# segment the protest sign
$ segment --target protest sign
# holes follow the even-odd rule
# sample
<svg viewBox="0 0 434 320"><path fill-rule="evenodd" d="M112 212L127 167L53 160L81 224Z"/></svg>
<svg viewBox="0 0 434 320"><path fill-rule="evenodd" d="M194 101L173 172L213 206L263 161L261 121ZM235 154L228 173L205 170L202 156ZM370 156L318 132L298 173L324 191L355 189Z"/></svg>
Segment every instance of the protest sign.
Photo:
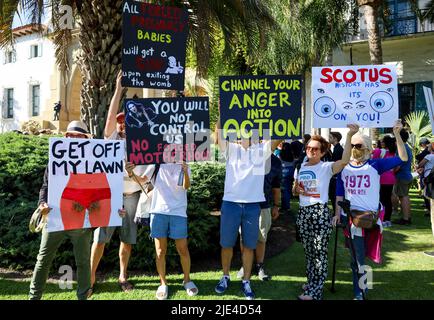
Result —
<svg viewBox="0 0 434 320"><path fill-rule="evenodd" d="M276 139L301 138L301 108L302 86L301 76L297 75L293 76L283 75L266 75L262 76L220 76L220 108L221 126L224 138L237 139L254 137L268 139Z"/></svg>
<svg viewBox="0 0 434 320"><path fill-rule="evenodd" d="M312 90L313 128L342 128L351 123L357 124L364 127L379 128L392 127L399 116L399 111L396 67L389 65L369 65L365 66L312 67Z"/></svg>
<svg viewBox="0 0 434 320"><path fill-rule="evenodd" d="M122 45L122 86L127 87L134 87L176 90L184 90L186 44L188 32L188 12L186 8L171 7L133 1L125 1L123 6Z"/></svg>
<svg viewBox="0 0 434 320"><path fill-rule="evenodd" d="M424 86L423 89L429 115L430 122L432 127L432 133L434 136L434 102L432 90L429 88Z"/></svg>
<svg viewBox="0 0 434 320"><path fill-rule="evenodd" d="M122 225L122 221L117 211L122 208L124 156L125 150L124 141L116 140L56 138L49 138L48 193L48 206L53 209L49 212L47 228L49 232L95 227L118 226Z"/></svg>
<svg viewBox="0 0 434 320"><path fill-rule="evenodd" d="M158 98L136 99L126 99L124 103L128 160L136 165L181 162L206 161L210 159L209 114L209 97L181 97L179 98Z"/></svg>

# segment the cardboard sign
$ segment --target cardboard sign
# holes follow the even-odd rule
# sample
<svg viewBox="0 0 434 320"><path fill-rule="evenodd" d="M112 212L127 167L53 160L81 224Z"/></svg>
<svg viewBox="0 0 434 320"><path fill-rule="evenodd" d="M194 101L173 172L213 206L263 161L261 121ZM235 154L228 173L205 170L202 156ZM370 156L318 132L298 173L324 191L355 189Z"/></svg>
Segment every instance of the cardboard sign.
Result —
<svg viewBox="0 0 434 320"><path fill-rule="evenodd" d="M434 136L434 102L432 90L429 88L424 86L423 89L426 102L429 115L430 122L432 127L432 133Z"/></svg>
<svg viewBox="0 0 434 320"><path fill-rule="evenodd" d="M312 100L313 128L343 128L352 123L367 128L377 128L392 127L399 116L399 111L396 67L387 65L370 65L366 66L356 66L312 67Z"/></svg>
<svg viewBox="0 0 434 320"><path fill-rule="evenodd" d="M297 75L293 76L281 75L272 76L267 75L265 76L224 76L220 77L220 105L221 127L223 131L223 137L231 140L235 139L255 137L267 139L276 139L301 138L301 111L302 81L301 76Z"/></svg>
<svg viewBox="0 0 434 320"><path fill-rule="evenodd" d="M142 165L181 162L206 161L210 159L209 115L209 97L187 97L185 98L159 98L137 99L126 99L124 103L128 160L137 165Z"/></svg>
<svg viewBox="0 0 434 320"><path fill-rule="evenodd" d="M124 141L116 140L86 139L58 138L49 138L48 195L48 206L53 209L49 212L47 228L48 232L76 229L122 225L122 220L117 211L122 208L124 157L125 150Z"/></svg>
<svg viewBox="0 0 434 320"><path fill-rule="evenodd" d="M125 1L123 7L123 21L122 32L123 36L122 61L122 68L123 74L122 85L126 87L135 87L174 90L184 90L186 46L188 31L188 12L186 8L170 7L147 3L132 1Z"/></svg>

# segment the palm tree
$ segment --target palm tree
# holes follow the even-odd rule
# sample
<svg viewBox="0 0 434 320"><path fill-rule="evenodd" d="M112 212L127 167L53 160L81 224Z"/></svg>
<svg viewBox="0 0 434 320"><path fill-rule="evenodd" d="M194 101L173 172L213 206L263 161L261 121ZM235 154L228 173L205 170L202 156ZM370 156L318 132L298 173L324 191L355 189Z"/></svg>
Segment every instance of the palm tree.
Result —
<svg viewBox="0 0 434 320"><path fill-rule="evenodd" d="M383 62L381 39L378 22L379 20L379 15L378 13L379 9L383 4L383 0L357 0L358 7L364 7L364 15L366 22L368 35L368 39L370 58L372 64L382 64Z"/></svg>
<svg viewBox="0 0 434 320"><path fill-rule="evenodd" d="M424 18L429 19L430 22L433 23L434 23L434 0L430 0L426 5L424 9Z"/></svg>
<svg viewBox="0 0 434 320"><path fill-rule="evenodd" d="M52 15L53 33L57 62L63 74L68 74L70 62L67 51L73 38L73 30L60 28L58 21L62 18L63 12L59 12L59 5L69 5L72 9L78 25L78 40L80 47L80 52L76 62L79 67L83 78L81 94L81 117L88 125L92 133L98 137L102 136L108 106L114 90L116 75L121 66L121 38L122 8L123 0L50 0L46 1L34 0L0 0L0 48L13 43L12 25L15 14L21 10L30 14L34 23L40 24L44 10L51 10ZM269 28L273 25L273 20L260 0L221 0L161 1L155 0L154 3L175 5L188 7L189 13L189 37L188 44L193 47L197 60L197 67L200 75L205 75L208 63L215 47L215 39L221 32L224 36L225 52L230 55L235 41L241 33L249 40L247 44L252 52L259 51L260 46L265 44Z"/></svg>
<svg viewBox="0 0 434 320"><path fill-rule="evenodd" d="M413 154L417 154L418 143L420 139L424 137L432 139L432 129L428 114L426 111L416 111L409 114L404 118L405 122L409 128L410 133L410 137L409 141L412 146Z"/></svg>
<svg viewBox="0 0 434 320"><path fill-rule="evenodd" d="M356 0L359 7L364 7L364 15L367 27L368 37L368 41L371 64L382 64L383 62L381 39L378 22L379 20L379 9L383 4L383 0ZM370 135L373 140L377 140L378 136L378 129L372 128L370 131Z"/></svg>

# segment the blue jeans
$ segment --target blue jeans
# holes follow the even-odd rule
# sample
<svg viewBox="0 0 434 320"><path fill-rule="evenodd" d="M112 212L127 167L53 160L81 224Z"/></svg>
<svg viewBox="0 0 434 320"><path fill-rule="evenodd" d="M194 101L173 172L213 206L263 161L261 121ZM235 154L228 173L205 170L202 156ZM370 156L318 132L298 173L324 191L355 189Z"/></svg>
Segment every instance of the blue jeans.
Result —
<svg viewBox="0 0 434 320"><path fill-rule="evenodd" d="M281 192L281 208L284 210L289 210L290 208L290 203L292 191L292 185L294 178L293 179L294 171L294 166L292 165L286 165L282 164L282 171Z"/></svg>
<svg viewBox="0 0 434 320"><path fill-rule="evenodd" d="M353 246L355 253L351 247L350 239L346 239L350 250L351 258L351 264L353 283L353 290L355 298L360 299L363 297L362 290L359 285L359 277L363 277L366 273L366 270L359 270L359 276L357 273L357 263L360 268L365 265L365 245L364 241L365 241L364 237L356 236L352 239ZM366 296L368 290L366 281L364 281L365 288L364 292Z"/></svg>

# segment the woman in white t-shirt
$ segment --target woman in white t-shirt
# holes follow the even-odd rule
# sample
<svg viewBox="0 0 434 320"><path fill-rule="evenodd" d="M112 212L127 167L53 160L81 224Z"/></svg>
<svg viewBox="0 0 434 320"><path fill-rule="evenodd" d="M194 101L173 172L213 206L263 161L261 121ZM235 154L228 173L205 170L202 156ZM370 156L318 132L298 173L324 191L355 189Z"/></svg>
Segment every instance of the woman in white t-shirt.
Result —
<svg viewBox="0 0 434 320"><path fill-rule="evenodd" d="M333 175L339 173L350 160L351 144L351 138L360 128L356 125L347 125L350 129L348 133L342 159L335 162L324 162L320 160L326 153L328 146L328 142L320 135L313 135L307 144L306 151L308 161L302 164L300 168L295 174L295 180L293 191L294 195L299 195L300 201L300 208L296 223L298 228L301 241L303 245L306 258L306 268L307 284L303 285L303 294L299 295L299 300L322 300L323 288L327 276L328 262L328 243L332 228L331 216L327 207L329 183Z"/></svg>
<svg viewBox="0 0 434 320"><path fill-rule="evenodd" d="M140 182L145 182L150 179L154 186L150 210L151 216L150 221L151 237L154 239L156 251L156 264L161 283L156 292L156 298L159 300L166 300L168 296L168 288L166 276L166 254L168 242L168 238L175 240L175 244L179 255L184 276L183 286L189 296L195 296L198 292L198 288L190 278L190 270L191 262L187 240L188 235L187 214L187 190L190 186L190 179L191 171L186 163L165 163L160 165L149 166L142 178Z"/></svg>
<svg viewBox="0 0 434 320"><path fill-rule="evenodd" d="M406 148L400 134L402 127L402 123L398 120L396 124L393 128L393 132L396 140L398 157L392 157L376 159L370 159L372 148L371 140L368 136L359 134L354 136L351 140L351 161L342 171L337 180L337 201L341 200L343 196L350 202L350 210L354 213L365 214L368 212L375 212L379 213L380 205L380 176L384 173L400 165L408 159ZM367 271L365 267L365 256L369 257L375 262L379 263L381 256L379 250L372 250L380 247L380 236L376 236L377 240L378 246L372 246L368 240L375 238L369 236L378 234L378 229L369 229L360 227L353 219L351 215L348 217L342 213L342 215L348 222L345 234L347 238L347 244L350 250L351 258L351 266L353 278L353 291L355 300L364 300L367 293L368 286L363 282ZM340 221L341 210L336 210L335 220ZM382 225L381 219L377 219L376 223L380 229Z"/></svg>

